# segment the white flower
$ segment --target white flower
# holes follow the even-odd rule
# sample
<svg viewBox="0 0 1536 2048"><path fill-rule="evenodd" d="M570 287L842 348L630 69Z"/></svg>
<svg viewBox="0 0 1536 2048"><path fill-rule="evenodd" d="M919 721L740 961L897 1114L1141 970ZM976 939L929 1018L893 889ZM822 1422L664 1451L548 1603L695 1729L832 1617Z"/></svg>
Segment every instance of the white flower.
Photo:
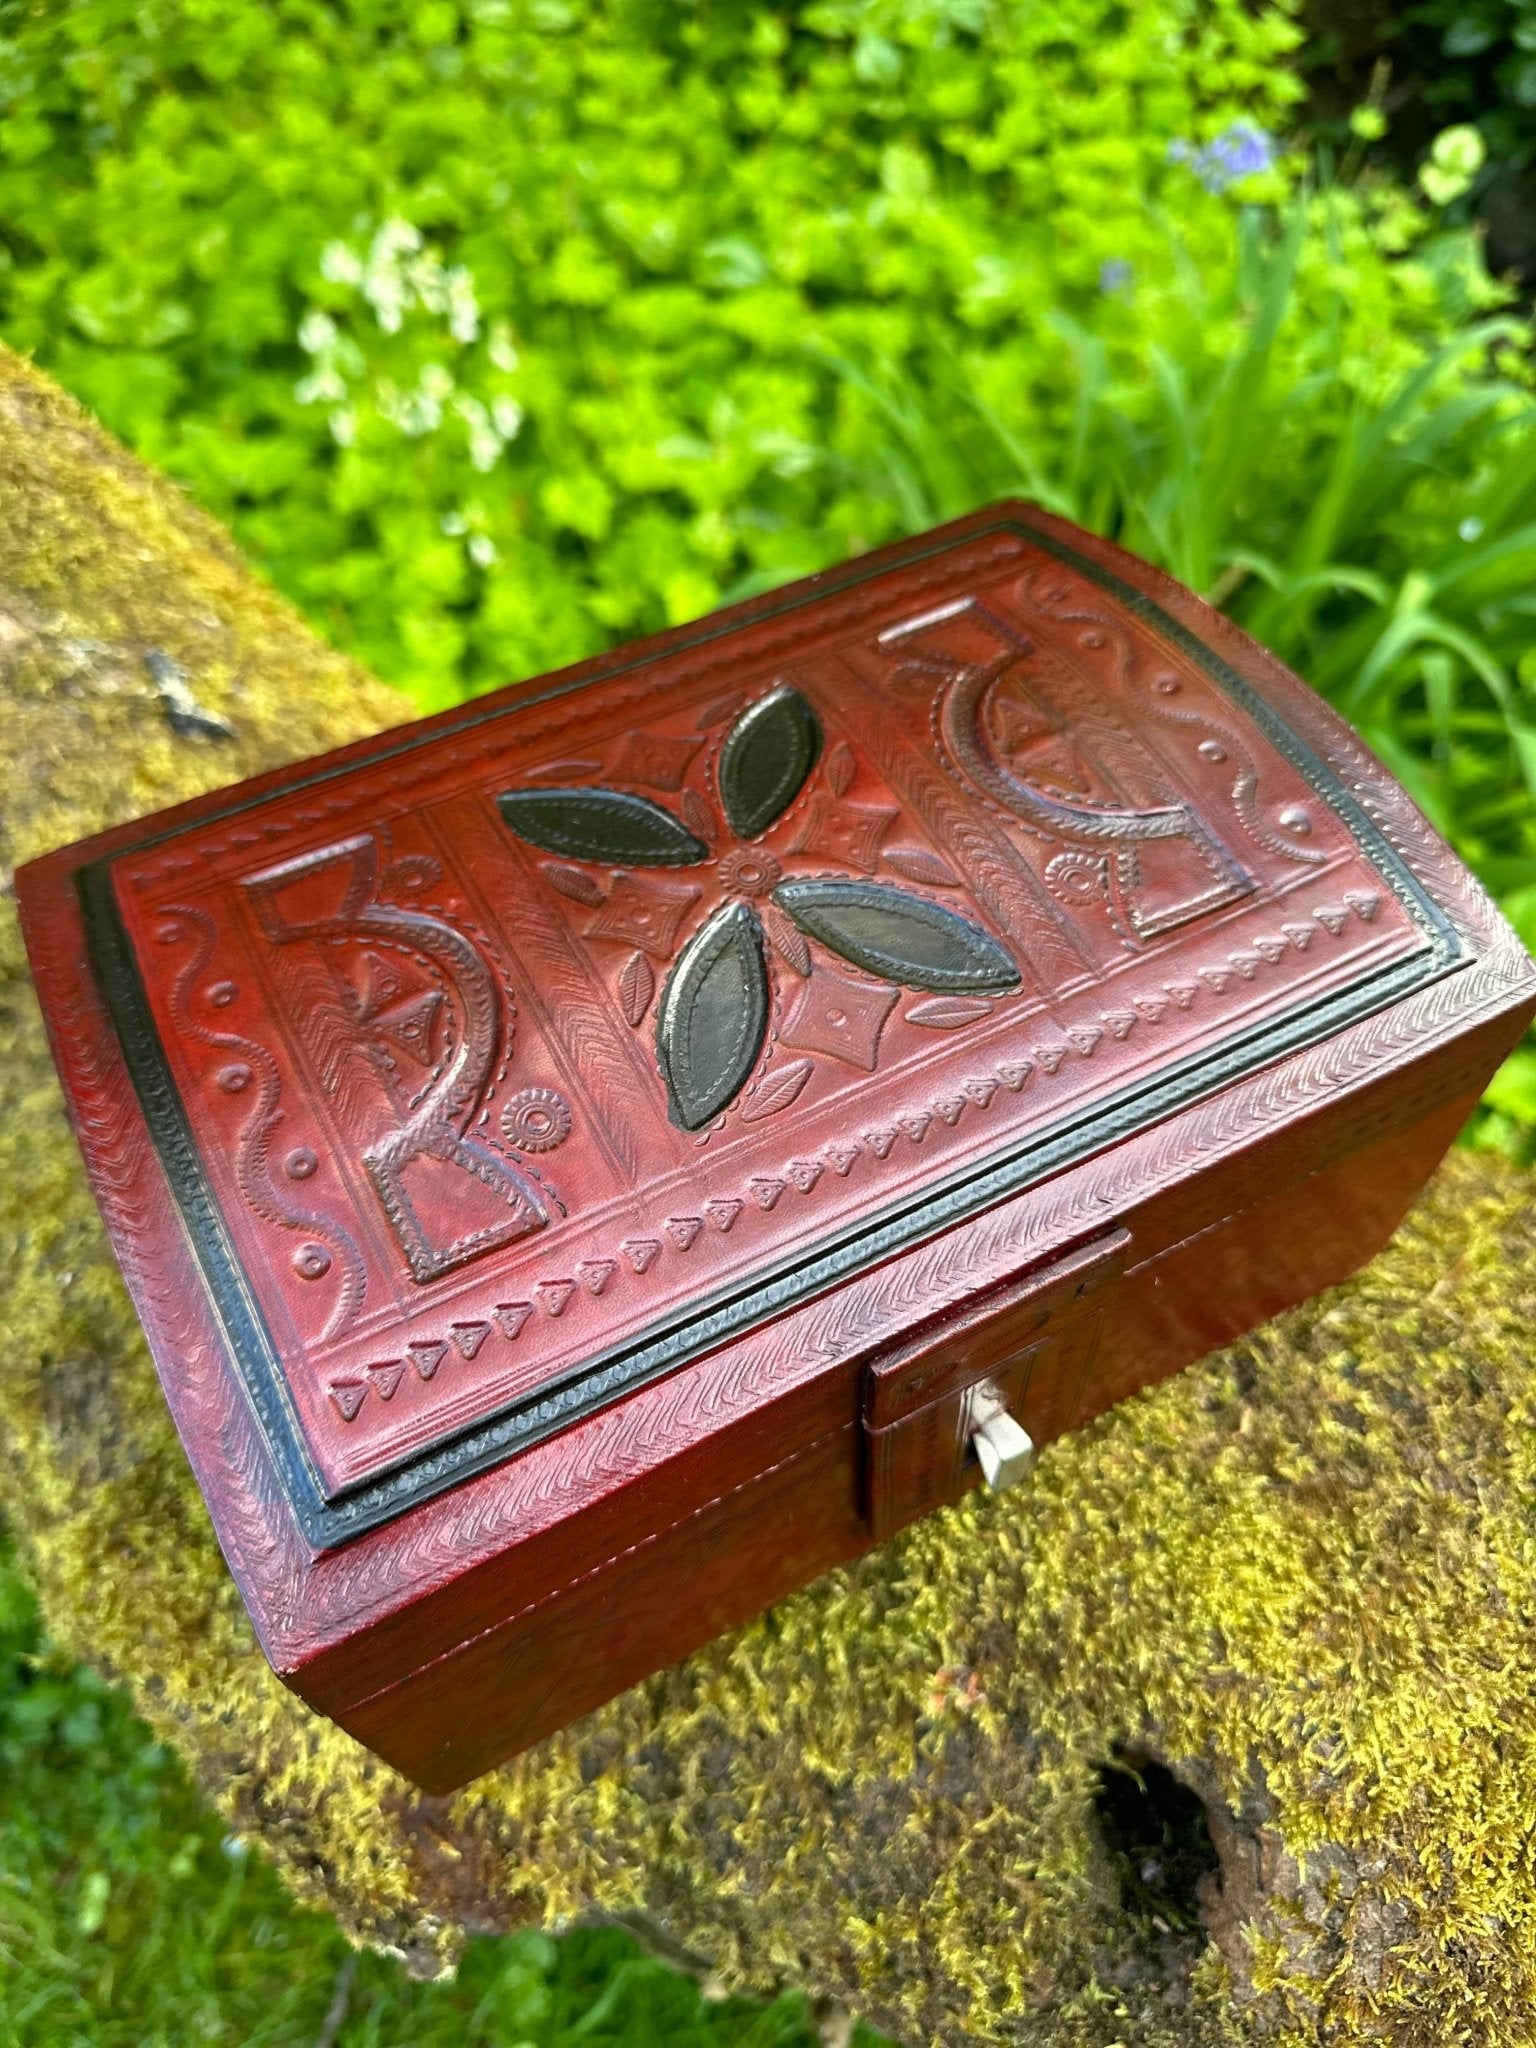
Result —
<svg viewBox="0 0 1536 2048"><path fill-rule="evenodd" d="M456 266L447 272L446 307L450 332L462 344L472 343L478 337L480 316L472 274L463 266Z"/></svg>
<svg viewBox="0 0 1536 2048"><path fill-rule="evenodd" d="M295 399L302 405L339 402L347 397L347 386L333 364L329 362L318 363L312 373L299 381L294 388Z"/></svg>
<svg viewBox="0 0 1536 2048"><path fill-rule="evenodd" d="M337 340L338 331L334 322L327 314L318 309L311 308L302 318L298 331L299 344L306 353L316 355L330 349Z"/></svg>
<svg viewBox="0 0 1536 2048"><path fill-rule="evenodd" d="M498 320L492 327L487 352L493 367L508 374L517 367L519 359L508 324Z"/></svg>
<svg viewBox="0 0 1536 2048"><path fill-rule="evenodd" d="M472 274L464 265L445 266L441 255L410 222L393 215L376 229L364 258L340 240L325 246L319 267L326 278L361 290L384 333L398 333L413 307L445 320L452 339L463 347L479 337L481 315Z"/></svg>
<svg viewBox="0 0 1536 2048"><path fill-rule="evenodd" d="M363 275L363 263L359 256L344 242L332 241L323 249L320 260L320 272L328 280L354 289L361 282Z"/></svg>
<svg viewBox="0 0 1536 2048"><path fill-rule="evenodd" d="M468 443L471 462L478 471L485 472L493 467L503 451L504 442L483 403L470 395L461 393L454 399L454 408L468 429Z"/></svg>
<svg viewBox="0 0 1536 2048"><path fill-rule="evenodd" d="M401 274L408 294L426 311L441 314L446 312L448 301L446 275L440 259L434 250L427 248L401 267Z"/></svg>
<svg viewBox="0 0 1536 2048"><path fill-rule="evenodd" d="M404 271L403 259L413 255L423 247L419 231L406 221L393 217L384 222L376 232L360 275L361 288L384 331L392 333L399 330L412 296Z"/></svg>
<svg viewBox="0 0 1536 2048"><path fill-rule="evenodd" d="M452 377L439 365L430 364L424 367L417 389L402 394L390 381L382 381L377 389L376 402L383 417L409 437L420 438L433 431L442 424L444 399L452 389Z"/></svg>
<svg viewBox="0 0 1536 2048"><path fill-rule="evenodd" d="M473 562L481 568L486 568L497 559L497 550L489 536L482 534L474 534L468 541L468 552Z"/></svg>
<svg viewBox="0 0 1536 2048"><path fill-rule="evenodd" d="M387 333L397 333L402 325L406 299L404 284L396 272L377 272L370 269L364 281L364 293L373 307L380 327Z"/></svg>
<svg viewBox="0 0 1536 2048"><path fill-rule="evenodd" d="M524 409L514 398L500 394L491 401L491 417L497 431L506 443L516 438L524 418Z"/></svg>
<svg viewBox="0 0 1536 2048"><path fill-rule="evenodd" d="M382 266L396 265L401 256L419 251L423 245L422 235L412 224L395 215L384 221L376 232L370 251L370 263Z"/></svg>

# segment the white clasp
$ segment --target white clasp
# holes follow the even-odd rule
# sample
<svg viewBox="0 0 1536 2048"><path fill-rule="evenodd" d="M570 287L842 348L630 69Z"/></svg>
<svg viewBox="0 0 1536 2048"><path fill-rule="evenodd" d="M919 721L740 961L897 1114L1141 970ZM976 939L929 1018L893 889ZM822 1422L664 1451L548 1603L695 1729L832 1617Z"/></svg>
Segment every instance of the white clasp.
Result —
<svg viewBox="0 0 1536 2048"><path fill-rule="evenodd" d="M1035 1446L1029 1435L1009 1413L998 1386L992 1380L983 1380L970 1389L966 1422L967 1433L981 1465L984 1481L992 1490L1003 1490L1016 1484L1026 1476L1035 1461Z"/></svg>

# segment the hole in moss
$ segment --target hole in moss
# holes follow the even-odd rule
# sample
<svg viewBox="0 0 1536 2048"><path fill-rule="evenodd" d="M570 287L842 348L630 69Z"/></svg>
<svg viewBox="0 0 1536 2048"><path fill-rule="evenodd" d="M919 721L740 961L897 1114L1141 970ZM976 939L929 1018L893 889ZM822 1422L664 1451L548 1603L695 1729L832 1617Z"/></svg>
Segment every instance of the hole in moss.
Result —
<svg viewBox="0 0 1536 2048"><path fill-rule="evenodd" d="M1126 1752L1101 1768L1094 1806L1102 1837L1118 1872L1125 1911L1148 1930L1163 1934L1196 1932L1201 1923L1197 1892L1201 1878L1220 1867L1202 1801L1163 1764Z"/></svg>

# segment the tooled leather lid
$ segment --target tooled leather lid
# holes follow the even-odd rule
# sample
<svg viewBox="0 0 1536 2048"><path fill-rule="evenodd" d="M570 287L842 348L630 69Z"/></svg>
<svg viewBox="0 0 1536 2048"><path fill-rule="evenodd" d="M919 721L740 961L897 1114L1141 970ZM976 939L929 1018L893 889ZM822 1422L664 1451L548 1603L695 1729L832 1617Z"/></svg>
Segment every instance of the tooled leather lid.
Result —
<svg viewBox="0 0 1536 2048"><path fill-rule="evenodd" d="M660 655L614 656L597 679L536 681L424 733L388 736L345 764L304 763L285 785L145 837L80 875L96 964L152 1134L225 1330L306 1529L323 1544L371 1526L801 1297L1330 1030L1453 964L1455 940L1337 782L1244 680L1151 602L1063 540L1003 518L894 567L854 565Z"/></svg>

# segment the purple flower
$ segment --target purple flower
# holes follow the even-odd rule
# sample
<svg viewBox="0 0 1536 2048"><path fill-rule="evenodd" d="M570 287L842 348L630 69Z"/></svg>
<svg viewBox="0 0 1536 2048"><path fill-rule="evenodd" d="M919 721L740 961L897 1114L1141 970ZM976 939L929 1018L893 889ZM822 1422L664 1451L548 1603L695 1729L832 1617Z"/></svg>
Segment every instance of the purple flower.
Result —
<svg viewBox="0 0 1536 2048"><path fill-rule="evenodd" d="M1276 160L1275 139L1249 120L1234 121L1210 143L1198 148L1182 137L1170 142L1167 154L1169 162L1188 165L1208 191L1219 194L1241 179L1270 169Z"/></svg>
<svg viewBox="0 0 1536 2048"><path fill-rule="evenodd" d="M1099 274L1099 290L1107 296L1129 291L1134 279L1134 267L1128 260L1121 258L1111 258L1102 262Z"/></svg>

